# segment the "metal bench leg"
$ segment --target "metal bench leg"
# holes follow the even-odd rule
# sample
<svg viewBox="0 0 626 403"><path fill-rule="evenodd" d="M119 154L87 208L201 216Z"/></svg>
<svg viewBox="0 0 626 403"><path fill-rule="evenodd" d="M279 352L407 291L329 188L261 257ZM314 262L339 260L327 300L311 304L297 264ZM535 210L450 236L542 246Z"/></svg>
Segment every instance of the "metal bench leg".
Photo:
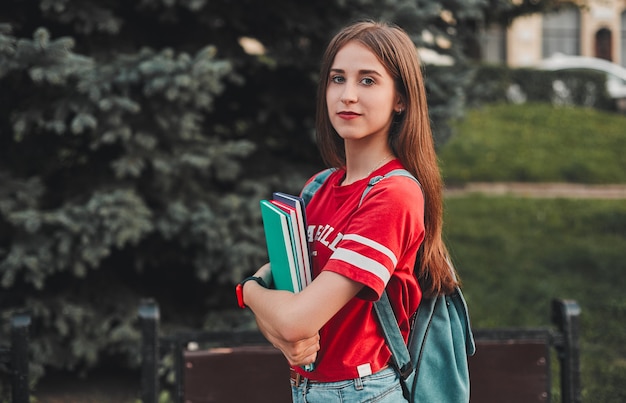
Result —
<svg viewBox="0 0 626 403"><path fill-rule="evenodd" d="M581 394L580 357L580 314L581 310L578 304L572 300L554 300L552 306L552 318L553 322L563 334L563 344L557 347L561 368L561 379L562 401L565 403L580 403L582 400Z"/></svg>
<svg viewBox="0 0 626 403"><path fill-rule="evenodd" d="M30 316L26 314L15 314L12 319L11 326L11 367L13 373L12 382L12 403L29 403L29 397L29 329L31 321Z"/></svg>
<svg viewBox="0 0 626 403"><path fill-rule="evenodd" d="M138 313L140 322L142 338L141 357L141 397L143 403L157 403L159 390L158 372L159 358L159 350L158 331L160 315L158 305L154 300L149 299L141 302Z"/></svg>

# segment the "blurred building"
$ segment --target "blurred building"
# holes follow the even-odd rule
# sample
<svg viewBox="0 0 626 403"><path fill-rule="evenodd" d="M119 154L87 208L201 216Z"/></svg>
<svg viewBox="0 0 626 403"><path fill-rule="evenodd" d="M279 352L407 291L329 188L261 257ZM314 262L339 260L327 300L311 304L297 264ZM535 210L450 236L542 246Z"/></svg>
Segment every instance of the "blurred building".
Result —
<svg viewBox="0 0 626 403"><path fill-rule="evenodd" d="M509 28L491 27L484 30L481 40L481 60L494 63L504 63L513 67L520 67L534 65L540 61L557 53L601 58L626 67L626 0L581 0L550 14L536 14L516 19Z"/></svg>

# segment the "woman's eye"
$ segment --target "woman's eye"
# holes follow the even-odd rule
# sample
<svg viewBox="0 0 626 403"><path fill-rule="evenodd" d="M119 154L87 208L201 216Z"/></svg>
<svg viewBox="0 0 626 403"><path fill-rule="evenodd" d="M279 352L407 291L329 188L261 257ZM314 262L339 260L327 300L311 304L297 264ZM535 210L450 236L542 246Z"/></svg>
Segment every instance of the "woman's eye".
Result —
<svg viewBox="0 0 626 403"><path fill-rule="evenodd" d="M344 82L345 80L343 76L336 75L331 77L331 81L334 83L340 84Z"/></svg>
<svg viewBox="0 0 626 403"><path fill-rule="evenodd" d="M372 78L368 77L366 77L361 80L362 85L363 84L369 86L373 85L375 82Z"/></svg>

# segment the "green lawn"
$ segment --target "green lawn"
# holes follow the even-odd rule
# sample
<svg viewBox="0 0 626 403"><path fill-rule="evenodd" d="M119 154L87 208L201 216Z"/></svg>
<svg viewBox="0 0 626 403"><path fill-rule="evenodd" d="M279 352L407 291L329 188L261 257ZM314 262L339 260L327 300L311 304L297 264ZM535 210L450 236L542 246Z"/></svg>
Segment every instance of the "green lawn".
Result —
<svg viewBox="0 0 626 403"><path fill-rule="evenodd" d="M445 228L446 240L461 276L474 327L523 326L550 325L550 302L552 298L576 299L582 308L581 364L584 402L626 402L626 300L623 296L626 270L626 200L539 199L472 195L446 199ZM467 120L460 124L460 133L440 153L447 176L457 180L504 181L532 180L540 182L574 180L564 174L567 167L578 166L590 183L625 183L626 117L584 109L554 109L549 106L528 105L524 106L492 106L470 112Z"/></svg>
<svg viewBox="0 0 626 403"><path fill-rule="evenodd" d="M626 300L623 296L626 267L626 200L613 200L519 199L508 197L489 197L473 196L465 198L453 198L446 201L445 232L447 242L463 281L463 289L469 305L473 327L524 326L541 326L550 324L550 302L552 298L575 299L582 308L582 378L586 402L626 402Z"/></svg>

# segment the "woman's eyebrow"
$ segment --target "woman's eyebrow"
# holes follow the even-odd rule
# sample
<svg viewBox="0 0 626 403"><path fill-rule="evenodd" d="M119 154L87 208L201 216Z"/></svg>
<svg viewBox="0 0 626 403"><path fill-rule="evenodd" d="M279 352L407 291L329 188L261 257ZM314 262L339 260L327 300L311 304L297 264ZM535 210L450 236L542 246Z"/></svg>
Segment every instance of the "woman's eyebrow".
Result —
<svg viewBox="0 0 626 403"><path fill-rule="evenodd" d="M358 71L359 76L360 75L373 75L382 76L378 71L370 69L362 69ZM330 72L335 73L345 74L345 70L337 68L332 68L331 67Z"/></svg>

